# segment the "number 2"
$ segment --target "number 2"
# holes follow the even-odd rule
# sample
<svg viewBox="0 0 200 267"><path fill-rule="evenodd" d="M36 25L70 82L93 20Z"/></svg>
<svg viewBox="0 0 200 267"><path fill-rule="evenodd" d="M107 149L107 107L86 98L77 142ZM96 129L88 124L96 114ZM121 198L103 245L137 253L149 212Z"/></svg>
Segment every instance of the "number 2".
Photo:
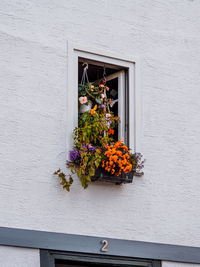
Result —
<svg viewBox="0 0 200 267"><path fill-rule="evenodd" d="M105 240L100 241L102 242L103 246L101 249L102 252L106 252L107 251L106 247L108 246L108 242L109 241Z"/></svg>

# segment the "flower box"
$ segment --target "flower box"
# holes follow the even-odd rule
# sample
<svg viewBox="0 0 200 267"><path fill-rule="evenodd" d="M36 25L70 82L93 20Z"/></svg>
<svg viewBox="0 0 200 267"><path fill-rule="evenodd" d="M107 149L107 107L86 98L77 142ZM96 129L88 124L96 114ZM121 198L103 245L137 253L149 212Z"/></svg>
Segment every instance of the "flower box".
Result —
<svg viewBox="0 0 200 267"><path fill-rule="evenodd" d="M95 173L95 174L91 179L92 182L98 181L105 182L115 183L115 184L119 185L123 183L132 183L134 174L134 172L133 170L127 174L123 173L122 174L118 176L109 174L110 173L105 172L102 168L98 168Z"/></svg>

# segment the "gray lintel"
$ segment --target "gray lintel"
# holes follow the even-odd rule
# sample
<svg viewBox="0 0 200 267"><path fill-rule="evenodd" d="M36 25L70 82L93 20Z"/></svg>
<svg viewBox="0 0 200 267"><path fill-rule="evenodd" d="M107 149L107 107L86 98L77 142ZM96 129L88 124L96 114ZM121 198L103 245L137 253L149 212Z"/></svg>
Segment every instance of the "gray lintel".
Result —
<svg viewBox="0 0 200 267"><path fill-rule="evenodd" d="M174 245L155 243L136 241L129 240L115 239L104 237L95 237L51 232L40 231L20 229L0 227L0 245L14 246L21 247L45 249L49 250L66 251L83 253L100 254L115 256L130 257L147 259L162 260L192 263L200 263L200 247L194 247ZM105 239L108 241L107 252L101 252L102 245L101 241Z"/></svg>

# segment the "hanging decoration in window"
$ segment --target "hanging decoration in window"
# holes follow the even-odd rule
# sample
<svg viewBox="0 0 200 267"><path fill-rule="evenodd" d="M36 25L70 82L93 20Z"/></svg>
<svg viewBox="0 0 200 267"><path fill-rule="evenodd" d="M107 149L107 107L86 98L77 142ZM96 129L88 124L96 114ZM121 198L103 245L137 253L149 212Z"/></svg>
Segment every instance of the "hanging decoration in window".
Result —
<svg viewBox="0 0 200 267"><path fill-rule="evenodd" d="M83 188L87 188L89 182L99 181L112 182L116 184L131 183L134 175L139 176L143 175L142 169L144 161L143 162L141 153L132 153L131 151L124 142L123 137L119 141L114 137L120 118L111 111L113 106L120 100L109 97L111 96L115 96L115 90L109 88L106 84L106 74L104 66L103 78L97 83L90 83L88 77L88 64L84 63L84 67L81 82L78 87L79 107L79 114L78 125L73 132L73 147L70 152L70 159L67 163L67 167L71 170L71 174L66 174L59 169L54 174L60 178L61 185L69 192L73 181L73 176L77 175L80 179Z"/></svg>

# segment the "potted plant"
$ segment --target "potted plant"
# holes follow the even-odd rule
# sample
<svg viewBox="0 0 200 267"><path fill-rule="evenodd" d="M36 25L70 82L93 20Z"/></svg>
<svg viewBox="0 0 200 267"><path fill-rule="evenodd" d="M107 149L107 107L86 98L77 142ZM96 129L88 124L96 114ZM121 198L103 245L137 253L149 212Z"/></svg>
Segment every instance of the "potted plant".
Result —
<svg viewBox="0 0 200 267"><path fill-rule="evenodd" d="M120 141L115 141L113 137L115 128L119 122L120 118L114 115L110 110L114 100L108 98L106 93L109 89L109 87L105 85L107 79L103 78L99 85L95 86L91 83L83 84L79 85L79 120L78 125L73 132L74 144L73 148L70 152L70 159L67 163L67 168L70 168L71 172L70 174L66 174L59 169L54 174L60 178L63 188L69 191L70 187L73 182L73 175L77 175L80 179L81 183L84 188L87 188L89 182L99 181L112 182L117 184L126 183L131 183L134 175L140 176L144 173L140 170L144 167L141 153L131 153L130 149L125 145L123 139Z"/></svg>

